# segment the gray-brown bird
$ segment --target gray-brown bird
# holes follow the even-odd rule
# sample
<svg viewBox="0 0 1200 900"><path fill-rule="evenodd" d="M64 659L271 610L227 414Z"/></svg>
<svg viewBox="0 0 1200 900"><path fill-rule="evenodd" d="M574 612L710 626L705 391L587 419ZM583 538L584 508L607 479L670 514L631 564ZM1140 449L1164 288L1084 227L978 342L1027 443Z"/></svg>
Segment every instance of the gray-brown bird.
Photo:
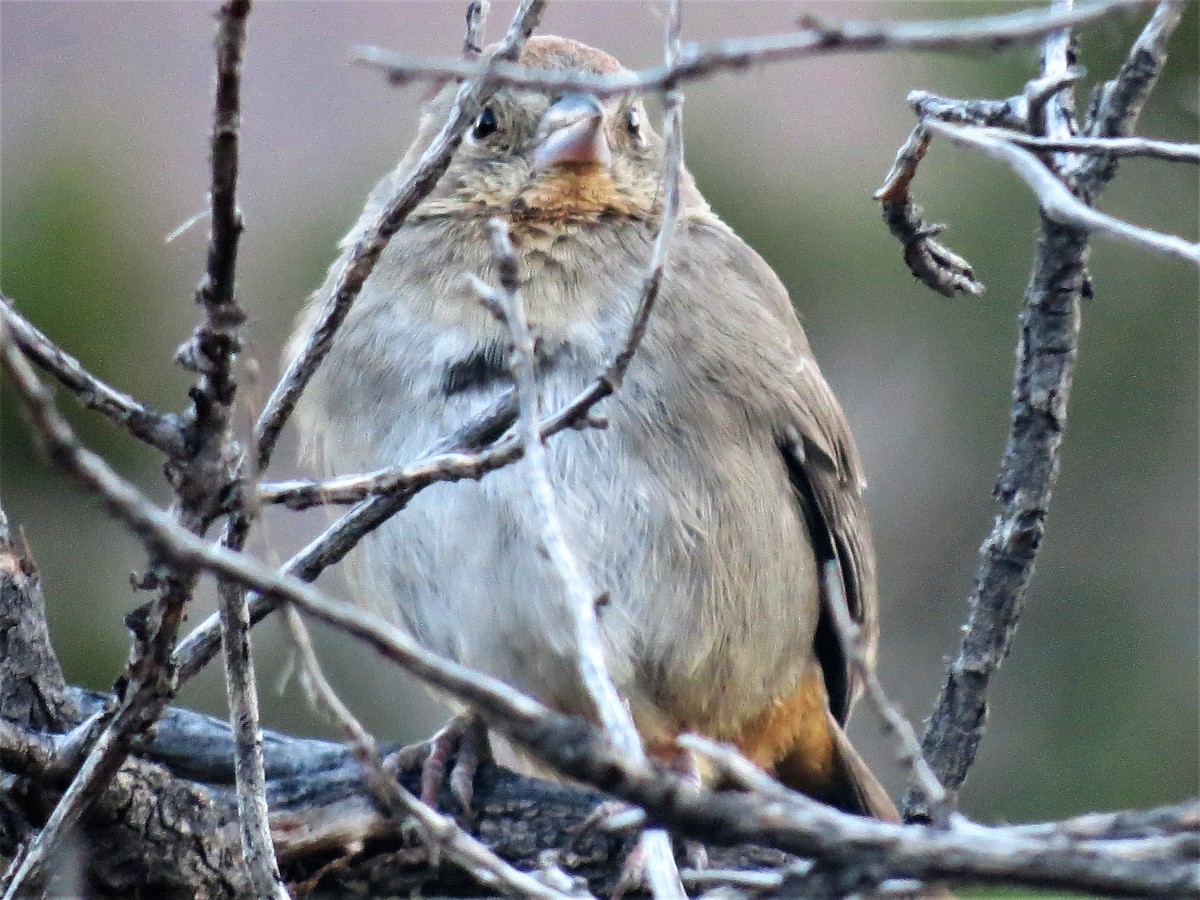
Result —
<svg viewBox="0 0 1200 900"><path fill-rule="evenodd" d="M592 582L610 601L599 610L608 665L650 754L677 762L676 736L689 731L733 744L788 785L848 811L894 819L896 809L843 732L858 689L844 659L823 595L822 566L835 560L853 615L862 623L873 660L878 628L874 552L861 498L864 483L860 461L840 406L818 367L783 285L764 261L717 217L684 171L679 220L657 306L621 389L594 409L608 427L564 432L548 441L548 463L567 536ZM472 127L445 175L390 242L339 333L301 408L302 427L313 457L326 475L344 475L408 461L511 389L509 336L482 305L466 274L497 280L486 225L495 216L508 223L521 266L523 300L539 341L538 376L542 409L556 410L594 378L621 343L638 301L660 211L663 146L639 100L570 94L553 97L505 89L497 92ZM539 546L540 524L521 461L476 482L432 486L361 544L355 565L357 598L444 656L503 679L562 712L596 718L579 676L572 613ZM530 39L519 62L528 66L609 74L621 68L610 55L572 40L545 36ZM453 101L453 85L427 103L416 140L397 169L378 185L346 247L372 219L438 132ZM295 353L332 284L332 274L292 339Z"/></svg>

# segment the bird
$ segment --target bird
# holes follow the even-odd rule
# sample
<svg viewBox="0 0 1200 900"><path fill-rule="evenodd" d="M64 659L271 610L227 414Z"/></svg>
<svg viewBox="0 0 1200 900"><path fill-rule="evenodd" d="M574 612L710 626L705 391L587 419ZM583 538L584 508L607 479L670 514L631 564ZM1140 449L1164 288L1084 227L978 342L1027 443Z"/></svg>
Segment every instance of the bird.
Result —
<svg viewBox="0 0 1200 900"><path fill-rule="evenodd" d="M675 741L686 732L729 743L788 786L847 812L896 821L896 807L846 735L846 722L861 688L836 632L822 571L832 568L863 636L866 664L874 666L879 630L875 555L863 499L864 470L843 410L819 368L784 285L765 261L718 217L685 167L680 173L678 217L656 305L620 388L592 410L606 426L563 431L546 441L546 464L567 539L605 603L597 606L605 659L649 756L705 777ZM621 344L638 301L662 211L663 138L652 129L642 97L601 98L580 91L551 94L510 86L496 91L468 130L445 173L386 245L297 410L306 462L324 476L349 475L409 461L511 392L511 336L484 306L468 275L497 280L487 224L497 218L508 228L520 268L520 291L536 340L538 401L542 410L557 410L593 380ZM505 681L557 711L599 721L579 672L570 606L540 544L540 522L521 460L478 481L428 486L351 553L350 583L357 600L447 658ZM302 314L286 355L299 353L350 251L427 149L449 114L457 88L450 83L425 103L415 140L397 167L377 184L328 277ZM572 39L542 35L529 38L518 61L527 67L608 75L625 70L614 56Z"/></svg>

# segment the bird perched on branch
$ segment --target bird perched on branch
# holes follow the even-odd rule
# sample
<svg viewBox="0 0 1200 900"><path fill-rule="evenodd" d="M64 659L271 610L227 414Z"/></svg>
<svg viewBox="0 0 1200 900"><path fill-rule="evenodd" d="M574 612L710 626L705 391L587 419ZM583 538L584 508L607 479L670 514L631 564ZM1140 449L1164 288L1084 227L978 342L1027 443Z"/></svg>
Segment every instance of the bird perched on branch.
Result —
<svg viewBox="0 0 1200 900"><path fill-rule="evenodd" d="M678 222L656 308L620 390L594 408L608 426L562 432L547 441L548 465L567 539L605 602L598 610L607 664L649 753L674 764L682 757L675 738L688 731L730 743L792 787L848 811L893 819L896 809L846 737L844 726L858 690L831 622L821 576L824 563L835 561L852 614L862 624L872 664L878 628L875 562L863 505L861 464L842 411L816 363L784 287L766 263L716 216L684 170ZM511 389L511 338L481 303L467 273L497 281L486 224L496 216L508 224L520 265L521 293L537 337L540 408L553 412L587 386L621 345L638 302L661 211L663 147L640 100L502 90L488 101L441 180L389 243L342 327L301 408L302 428L313 457L328 475L344 475L409 461ZM361 543L354 578L359 599L444 656L500 678L560 711L596 720L580 675L571 610L539 544L541 527L521 461L474 482L433 485ZM520 61L527 66L608 74L622 68L612 56L572 40L546 36L529 39ZM415 141L400 166L377 187L346 249L371 222L441 128L455 95L450 85L428 102ZM333 285L332 273L292 339L295 354Z"/></svg>

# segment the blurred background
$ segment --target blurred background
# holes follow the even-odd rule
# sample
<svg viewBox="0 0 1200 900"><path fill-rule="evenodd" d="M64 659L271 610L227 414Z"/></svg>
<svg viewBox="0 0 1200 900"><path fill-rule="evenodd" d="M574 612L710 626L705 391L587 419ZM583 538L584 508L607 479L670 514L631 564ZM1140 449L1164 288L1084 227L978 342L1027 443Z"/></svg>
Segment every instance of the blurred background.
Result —
<svg viewBox="0 0 1200 900"><path fill-rule="evenodd" d="M936 143L913 187L930 220L951 223L948 243L973 262L988 291L982 299L945 300L913 281L870 198L914 122L903 99L915 87L964 98L1012 96L1037 69L1036 49L973 57L928 54L842 55L781 64L686 86L686 157L709 201L782 276L864 451L884 599L881 672L893 697L916 720L928 714L957 641L982 541L996 512L990 493L1006 435L1016 318L1037 232L1036 204L1022 183L999 163ZM1185 265L1098 240L1092 250L1096 297L1087 304L1062 474L1015 651L993 683L990 728L962 798L966 811L987 821L1028 820L1177 800L1198 790L1197 273ZM192 295L203 266L207 227L203 222L169 244L163 238L204 207L212 82L213 3L7 2L0 4L1 285L28 317L99 375L162 410L183 408L188 379L171 358L198 318ZM241 202L247 226L241 246L238 292L249 317L240 427L245 430L276 377L278 351L306 295L317 285L374 181L392 166L410 140L424 87L391 88L378 73L347 64L353 45L458 54L465 2L293 2L260 3L251 19L245 72ZM132 593L128 577L145 563L140 547L38 454L8 396L0 407L1 499L11 519L23 527L43 572L53 637L70 681L106 690L121 670L128 646L121 615L149 597ZM836 18L925 18L1009 11L1012 4L811 2L686 3L685 41L785 31L805 12ZM404 678L346 640L322 632L323 659L338 687L382 738L409 740L428 735L444 714ZM1102 199L1104 210L1153 228L1197 239L1197 170L1158 162L1128 161ZM661 4L552 2L541 30L574 36L617 53L628 66L660 59ZM1150 137L1197 141L1197 4L1191 3L1140 131ZM270 620L254 632L265 722L293 733L328 734L287 679L287 650ZM168 498L157 457L92 414L81 414L64 393L63 406L88 442L161 503ZM1114 72L1146 14L1137 13L1085 31L1082 50L1091 83ZM326 514L270 513L254 552L281 561L320 529ZM897 792L901 776L868 708L853 723L855 738ZM179 698L184 705L225 714L220 667L214 665ZM515 4L497 1L487 35L497 39ZM293 474L291 444L279 451L272 477ZM190 614L194 624L214 608L208 587ZM335 574L323 586L345 594Z"/></svg>

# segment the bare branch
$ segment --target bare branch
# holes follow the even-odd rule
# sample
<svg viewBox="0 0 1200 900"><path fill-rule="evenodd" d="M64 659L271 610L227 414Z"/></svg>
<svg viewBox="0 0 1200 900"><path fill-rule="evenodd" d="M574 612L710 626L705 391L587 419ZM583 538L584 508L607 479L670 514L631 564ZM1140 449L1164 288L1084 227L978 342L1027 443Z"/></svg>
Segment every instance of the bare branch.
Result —
<svg viewBox="0 0 1200 900"><path fill-rule="evenodd" d="M419 487L406 488L398 486L395 492L372 496L336 521L286 563L283 572L311 582L328 567L338 562L367 534L406 506ZM488 444L498 438L516 419L516 403L510 392L501 398L486 411L429 450L426 456L432 458L445 454L452 456L464 453L470 448ZM219 651L220 636L218 618L214 614L200 624L180 643L175 660L181 685L192 677ZM276 607L276 602L271 596L256 595L249 597L250 621L256 624ZM519 442L513 441L509 445L518 448L513 458L519 458Z"/></svg>
<svg viewBox="0 0 1200 900"><path fill-rule="evenodd" d="M1060 467L1063 436L1078 344L1080 301L1090 286L1086 265L1089 238L1085 230L1055 221L1045 213L1021 313L1009 434L994 494L1002 507L983 545L961 643L922 739L923 752L942 785L953 794L961 788L983 735L987 716L987 695L991 677L1008 655L1045 527L1052 492ZM1048 45L1041 75L1052 83L1070 72L1069 36L1060 35ZM1077 192L1091 202L1114 173L1111 167L1081 172L1074 178ZM1065 140L1074 134L1069 119L1057 107L1042 119L1049 125L1048 139ZM907 819L920 820L926 812L921 790L911 787L904 804ZM1156 44L1164 25L1161 8L1143 32L1143 40ZM1138 83L1153 85L1154 77L1137 66ZM1156 73L1166 61L1161 48L1152 58ZM1061 160L1051 156L1051 165L1074 165L1071 156ZM1112 113L1131 130L1135 119ZM1051 177L1069 174L1037 165ZM942 130L954 127L928 120L927 125ZM1125 93L1114 88L1110 97Z"/></svg>
<svg viewBox="0 0 1200 900"><path fill-rule="evenodd" d="M1126 840L1144 837L1200 832L1200 799L1195 798L1185 802L1151 809L1087 814L1071 819L1053 822L1012 826L1013 832L1025 835L1040 835L1060 834L1074 840L1104 839L1109 840Z"/></svg>
<svg viewBox="0 0 1200 900"><path fill-rule="evenodd" d="M733 745L721 743L694 733L688 733L677 738L680 746L692 751L714 763L720 773L732 783L747 791L756 792L764 797L781 799L798 803L806 800L814 805L819 802L785 787L747 758Z"/></svg>
<svg viewBox="0 0 1200 900"><path fill-rule="evenodd" d="M975 278L973 269L969 262L934 238L945 230L945 226L924 222L922 209L913 202L909 187L928 148L930 140L927 129L919 124L898 151L895 163L873 198L881 202L883 219L892 234L902 244L904 261L914 277L939 294L951 298L961 294L981 295L985 286Z"/></svg>
<svg viewBox="0 0 1200 900"><path fill-rule="evenodd" d="M0 314L17 344L26 355L72 392L79 402L87 408L99 412L134 436L169 456L176 456L183 452L181 425L176 416L154 412L132 397L110 386L86 370L78 360L60 348L43 333L17 312L10 298L0 295Z"/></svg>
<svg viewBox="0 0 1200 900"><path fill-rule="evenodd" d="M1034 192L1045 215L1053 221L1106 237L1131 243L1144 249L1173 258L1200 265L1200 243L1191 243L1177 236L1158 233L1126 222L1091 208L1078 198L1033 154L1006 138L997 137L986 131L929 120L925 127L959 145L981 150L1009 165ZM1061 147L1064 141L1060 139L1053 143Z"/></svg>
<svg viewBox="0 0 1200 900"><path fill-rule="evenodd" d="M921 120L931 118L958 124L967 124L985 127L1000 127L1020 132L1028 130L1028 104L1025 96L1021 95L1001 100L979 99L958 99L942 97L923 90L914 90L909 93L906 99L908 104Z"/></svg>
<svg viewBox="0 0 1200 900"><path fill-rule="evenodd" d="M276 441L297 400L326 353L335 332L393 234L400 228L409 213L432 188L445 170L465 130L493 89L484 83L464 86L457 98L448 121L418 165L364 236L358 241L342 271L319 324L270 397L255 427L252 471L255 475L267 467ZM221 591L221 626L225 633L226 665L231 700L246 697L244 689L234 690L234 679L244 682L249 669L247 631L252 621L251 602L242 586L231 586ZM540 17L545 0L529 0L521 5L497 54L501 58L515 58ZM251 503L238 509L228 523L221 543L228 548L239 551L244 545L257 504ZM256 803L252 809L241 802L243 795L239 792L239 808L243 815L244 834L256 833L259 848L271 846L264 802ZM261 749L256 750L250 735L257 732L257 710L235 710L246 729L246 743L239 750L248 766L256 761L261 775ZM468 44L482 24L483 8L468 14ZM246 648L244 661L230 655L229 648ZM263 856L247 853L251 861ZM255 813L252 826L246 818ZM269 855L274 870L274 854Z"/></svg>
<svg viewBox="0 0 1200 900"><path fill-rule="evenodd" d="M533 490L543 524L542 540L562 580L574 614L581 676L607 733L629 758L644 762L645 754L628 708L620 696L607 669L596 611L598 596L575 559L558 516L541 438L533 341L518 290L519 280L516 260L505 224L495 219L490 225L493 249L501 279L501 294L492 296L512 334L515 348L513 367L520 409L519 426ZM639 301L624 342L595 383L595 396L584 393L586 408L618 389L645 333L660 287L678 214L682 153L681 94L673 88L665 95L663 132L667 141L664 158L662 210L652 256ZM666 833L651 829L642 839L647 875L655 898L685 897ZM681 29L680 0L672 0L665 33L665 65L670 65L679 54Z"/></svg>
<svg viewBox="0 0 1200 900"><path fill-rule="evenodd" d="M604 730L624 757L642 765L647 758L629 708L613 682L604 653L604 644L596 610L600 595L591 584L568 541L558 509L540 434L539 395L535 366L536 351L519 290L520 279L518 264L506 224L494 218L488 226L501 287L495 291L476 279L482 298L509 329L514 347L512 366L519 406L518 429L524 449L524 462L541 525L541 542L559 578L574 621L578 672ZM686 896L666 837L647 834L643 841L647 873L653 895L661 900Z"/></svg>
<svg viewBox="0 0 1200 900"><path fill-rule="evenodd" d="M210 238L205 275L196 294L205 311L205 319L179 354L180 362L201 376L191 393L192 405L184 426L172 437L168 472L179 499L179 518L189 529L201 534L219 511L219 499L233 478L234 458L228 435L228 419L235 389L231 369L240 344L238 330L245 318L234 297L234 274L241 223L236 204L240 78L248 0L227 0L221 11L222 26L217 41L217 87L211 143ZM72 759L86 748L87 755L61 802L10 876L7 896L20 889L22 881L34 872L65 829L71 826L116 773L128 752L133 735L155 720L175 690L170 664L183 612L194 585L194 573L181 572L152 560L151 572L142 584L161 588L158 600L129 619L136 641L123 681L127 686L119 704L93 718L73 735ZM254 831L269 849L248 856L263 859L267 870L274 868L264 813ZM259 894L269 895L272 881L263 881ZM67 369L78 382L86 373ZM228 640L226 645L236 648L240 642ZM235 698L250 696L235 689Z"/></svg>
<svg viewBox="0 0 1200 900"><path fill-rule="evenodd" d="M250 9L250 0L224 0L220 14L221 27L216 41L217 53L216 96L210 146L209 241L205 274L196 292L197 300L204 308L206 317L177 355L184 367L202 376L197 389L204 397L193 397L192 443L199 443L224 430L224 415L231 405L235 389L231 373L233 361L240 348L239 329L246 319L234 296L238 242L244 225L235 199L239 166L240 93L241 71L245 41L245 21Z"/></svg>
<svg viewBox="0 0 1200 900"><path fill-rule="evenodd" d="M222 618L222 644L224 651L226 684L230 710L230 723L235 737L234 758L239 832L243 854L256 895L264 897L287 897L280 877L270 830L263 756L263 739L259 715L257 689L250 655L249 622L244 589L223 579L218 586L219 611Z"/></svg>
<svg viewBox="0 0 1200 900"><path fill-rule="evenodd" d="M196 295L207 316L177 355L184 366L202 375L193 392L189 440L197 455L193 466L181 466L178 486L186 513L193 508L201 514L193 530L202 533L212 513L206 509L224 493L227 485L236 479L235 452L229 436L229 416L237 386L231 368L241 347L240 328L246 318L234 295L238 244L243 225L236 197L240 152L241 78L250 0L227 0L221 6L216 44L216 92L210 150L210 235L206 271ZM250 649L249 618L244 591L236 584L222 580L218 586L218 612L221 624L225 682L235 743L235 772L239 835L249 878L256 896L287 898L277 864L269 824L258 697Z"/></svg>
<svg viewBox="0 0 1200 900"><path fill-rule="evenodd" d="M411 212L434 187L446 169L465 132L500 85L489 74L491 67L517 58L526 40L540 19L547 0L522 0L505 36L495 54L484 66L478 80L468 82L460 88L446 123L392 198L351 250L317 322L300 353L296 355L268 400L254 430L254 470L260 472L266 469L279 435L291 414L296 402L328 351L334 336L390 239L401 227Z"/></svg>
<svg viewBox="0 0 1200 900"><path fill-rule="evenodd" d="M1160 3L1150 21L1135 41L1116 77L1105 84L1100 92L1098 102L1086 129L1087 136L1093 138L1130 136L1145 104L1165 64L1167 43L1180 21L1185 3L1172 1ZM1086 182L1096 181L1107 182L1115 176L1115 162L1111 155L1086 160L1075 174Z"/></svg>
<svg viewBox="0 0 1200 900"><path fill-rule="evenodd" d="M840 24L806 21L798 32L747 39L685 45L674 62L643 70L599 76L576 72L531 69L509 63L475 63L458 59L401 54L370 47L356 48L354 60L383 70L394 84L414 79L450 80L486 77L493 84L547 92L580 91L603 97L667 90L676 85L723 71L744 69L751 66L834 52L893 50L926 50L955 51L999 49L1023 41L1033 41L1065 26L1083 26L1103 19L1149 0L1101 0L1074 11L1032 11L971 19L904 23L845 22Z"/></svg>
<svg viewBox="0 0 1200 900"><path fill-rule="evenodd" d="M1028 149L1045 151L1051 150L1093 155L1106 155L1114 158L1131 157L1145 157L1168 161L1200 164L1200 144L1192 144L1169 142L1136 137L1073 138L1053 139L1016 133L1008 130L987 128L979 130L975 133L1002 140Z"/></svg>
<svg viewBox="0 0 1200 900"><path fill-rule="evenodd" d="M1086 281L1087 232L1063 227L1043 215L1041 233L1021 316L1009 435L995 492L1003 506L983 547L961 644L921 740L924 756L951 797L959 790L975 757L985 726L990 678L1008 654L1042 536L1050 495L1060 467L1062 436L1078 345L1079 305ZM1065 31L1048 37L1043 50L1041 81L1052 80L1070 71L1070 34ZM1040 123L1048 138L1070 136L1070 119L1055 93L1046 97L1040 109L1027 111L1031 124ZM911 783L902 807L907 821L928 818L927 800L919 786ZM1073 0L1054 0L1057 9L1069 8Z"/></svg>
<svg viewBox="0 0 1200 900"><path fill-rule="evenodd" d="M182 453L167 460L167 473L177 496L179 521L193 533L202 534L220 511L220 498L233 479L235 461L227 429L235 387L230 368L240 346L239 329L245 318L234 297L234 273L241 222L236 206L240 72L249 0L224 0L217 44L217 87L211 143L211 233L206 270L196 296L205 309L205 319L178 354L181 364L201 375L190 393L192 404L182 433ZM143 587L159 587L159 597L126 619L134 638L120 703L97 718L82 736L97 734L66 792L37 836L7 874L5 900L12 898L115 775L130 751L133 736L155 720L172 697L175 685L171 664L179 628L195 585L196 573L152 557L150 574L143 579ZM11 345L7 356L25 363Z"/></svg>

